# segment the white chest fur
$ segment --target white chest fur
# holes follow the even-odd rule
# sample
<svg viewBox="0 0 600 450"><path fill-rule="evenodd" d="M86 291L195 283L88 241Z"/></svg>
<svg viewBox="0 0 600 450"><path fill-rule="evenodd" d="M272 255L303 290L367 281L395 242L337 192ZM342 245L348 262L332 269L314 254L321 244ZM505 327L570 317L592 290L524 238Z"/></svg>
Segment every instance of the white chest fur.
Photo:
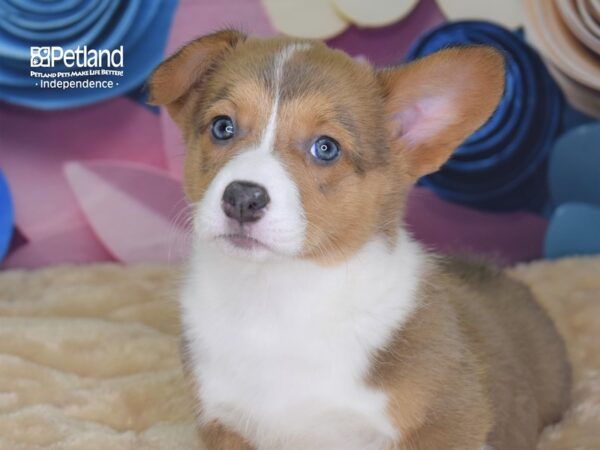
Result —
<svg viewBox="0 0 600 450"><path fill-rule="evenodd" d="M370 243L345 264L327 268L300 260L259 263L236 260L207 245L197 247L181 297L184 331L188 341L192 368L199 385L203 421L217 419L249 440L260 450L282 449L313 450L377 450L389 448L392 442L400 437L386 415L387 397L365 383L373 352L382 347L415 307L415 291L424 258L418 246L402 235L396 249L391 251L381 242Z"/></svg>

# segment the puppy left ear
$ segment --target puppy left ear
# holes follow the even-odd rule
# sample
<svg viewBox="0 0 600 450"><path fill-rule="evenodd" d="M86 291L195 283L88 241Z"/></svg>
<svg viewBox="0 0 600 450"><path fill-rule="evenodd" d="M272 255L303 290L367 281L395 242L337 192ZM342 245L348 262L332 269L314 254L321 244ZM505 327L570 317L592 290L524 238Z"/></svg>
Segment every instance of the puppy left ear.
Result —
<svg viewBox="0 0 600 450"><path fill-rule="evenodd" d="M415 178L434 172L449 158L454 149L483 124L494 111L503 93L505 73L503 56L493 48L482 46L446 49L399 68L380 71L378 77L384 89L386 111L393 148L408 166L409 174Z"/></svg>
<svg viewBox="0 0 600 450"><path fill-rule="evenodd" d="M189 43L172 56L167 59L158 66L151 75L149 79L150 96L148 103L154 105L164 105L174 120L178 123L178 115L189 96L190 91L202 84L207 73L232 50L241 42L246 41L246 35L236 30L228 29L204 36Z"/></svg>

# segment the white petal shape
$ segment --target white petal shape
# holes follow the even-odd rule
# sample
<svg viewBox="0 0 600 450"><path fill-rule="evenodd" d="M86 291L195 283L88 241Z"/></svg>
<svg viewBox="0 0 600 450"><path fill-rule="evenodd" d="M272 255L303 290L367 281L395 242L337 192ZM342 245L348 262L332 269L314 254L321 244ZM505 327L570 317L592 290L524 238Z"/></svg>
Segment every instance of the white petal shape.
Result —
<svg viewBox="0 0 600 450"><path fill-rule="evenodd" d="M346 18L351 22L363 27L378 27L388 25L398 21L411 12L418 2L418 0L372 0L368 1L362 0L332 0L334 5L341 15Z"/></svg>
<svg viewBox="0 0 600 450"><path fill-rule="evenodd" d="M58 233L43 238L39 238L25 244L10 253L0 268L5 269L23 268L32 269L53 265L74 264L86 264L104 261L115 261L114 256L109 253L88 225L84 224L72 228L68 228Z"/></svg>
<svg viewBox="0 0 600 450"><path fill-rule="evenodd" d="M341 17L330 2L325 0L262 0L274 27L279 31L287 35L300 38L325 39L330 38L337 35L347 28L348 23L345 19Z"/></svg>
<svg viewBox="0 0 600 450"><path fill-rule="evenodd" d="M438 5L449 20L463 20L467 19L480 20L487 20L501 24L509 28L517 28L523 24L523 17L522 0L503 0L497 1L475 0L437 0Z"/></svg>
<svg viewBox="0 0 600 450"><path fill-rule="evenodd" d="M186 203L179 182L160 171L142 165L119 162L95 162L89 163L71 162L64 165L64 172L83 212L95 233L110 253L119 260L126 263L143 262L176 262L185 257L186 231L178 222Z"/></svg>

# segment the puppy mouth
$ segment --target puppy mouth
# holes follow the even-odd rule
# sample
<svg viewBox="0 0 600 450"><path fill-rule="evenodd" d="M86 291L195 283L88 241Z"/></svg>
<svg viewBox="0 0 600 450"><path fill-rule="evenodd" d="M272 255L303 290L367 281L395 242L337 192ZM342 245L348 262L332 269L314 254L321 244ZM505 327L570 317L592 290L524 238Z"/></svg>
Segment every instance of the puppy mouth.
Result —
<svg viewBox="0 0 600 450"><path fill-rule="evenodd" d="M247 234L243 233L224 233L226 234L221 234L215 237L218 240L222 240L228 243L232 246L236 248L248 251L256 250L261 249L271 250L268 246L259 240Z"/></svg>

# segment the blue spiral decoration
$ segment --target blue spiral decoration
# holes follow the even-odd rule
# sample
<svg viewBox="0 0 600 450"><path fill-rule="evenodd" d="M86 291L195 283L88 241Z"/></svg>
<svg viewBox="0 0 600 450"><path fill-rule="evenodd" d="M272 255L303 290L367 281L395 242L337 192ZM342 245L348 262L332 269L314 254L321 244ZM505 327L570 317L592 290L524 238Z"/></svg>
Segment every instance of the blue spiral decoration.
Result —
<svg viewBox="0 0 600 450"><path fill-rule="evenodd" d="M178 0L57 0L50 2L46 0L0 0L0 100L40 109L58 109L75 107L96 102L128 92L141 85L151 71L162 59L170 25ZM123 76L93 75L85 78L91 80L113 80L113 88L71 88L67 89L43 88L39 87L40 80L30 76L30 70L45 72L56 72L72 70L59 61L54 68L33 68L32 64L48 57L49 46L59 46L66 51L80 48L113 50L123 46ZM40 51L32 52L30 47L39 47Z"/></svg>
<svg viewBox="0 0 600 450"><path fill-rule="evenodd" d="M442 25L422 37L408 52L406 59L411 61L445 48L464 45L490 45L501 51L506 56L506 85L504 94L495 113L484 125L467 139L454 153L449 161L437 172L421 179L419 183L428 187L447 200L486 210L541 210L547 201L546 164L549 151L559 130L564 103L562 93L549 74L539 55L518 36L512 32L495 24L479 21L461 21Z"/></svg>
<svg viewBox="0 0 600 450"><path fill-rule="evenodd" d="M14 215L14 210L10 191L8 185L8 183L1 170L0 173L0 261L2 261L9 248L13 233Z"/></svg>

